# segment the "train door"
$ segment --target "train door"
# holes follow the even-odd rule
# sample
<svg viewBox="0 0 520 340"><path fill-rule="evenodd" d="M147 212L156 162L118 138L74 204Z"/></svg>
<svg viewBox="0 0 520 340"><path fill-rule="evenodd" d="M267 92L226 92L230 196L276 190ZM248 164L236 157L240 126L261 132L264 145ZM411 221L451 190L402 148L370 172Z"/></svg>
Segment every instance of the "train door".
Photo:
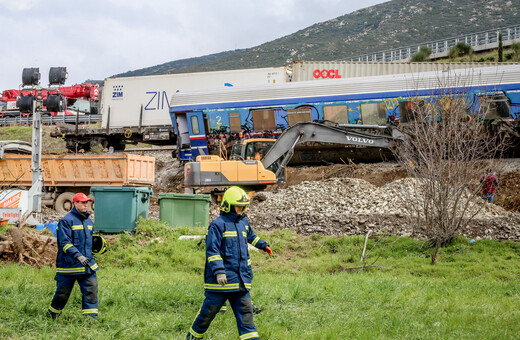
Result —
<svg viewBox="0 0 520 340"><path fill-rule="evenodd" d="M191 152L191 148L189 131L186 113L175 113L174 118L174 128L177 135L177 154L179 160L190 160L192 157Z"/></svg>
<svg viewBox="0 0 520 340"><path fill-rule="evenodd" d="M206 137L206 125L204 121L203 113L200 111L195 112L190 112L186 113L186 118L188 127L189 135L189 140L191 148L191 159L195 160L198 155L208 155L208 149Z"/></svg>

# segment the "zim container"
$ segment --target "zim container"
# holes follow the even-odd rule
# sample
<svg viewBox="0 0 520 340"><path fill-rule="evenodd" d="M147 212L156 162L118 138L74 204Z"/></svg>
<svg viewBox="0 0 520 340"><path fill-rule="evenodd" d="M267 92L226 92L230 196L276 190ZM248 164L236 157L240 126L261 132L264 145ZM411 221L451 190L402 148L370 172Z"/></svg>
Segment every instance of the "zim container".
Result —
<svg viewBox="0 0 520 340"><path fill-rule="evenodd" d="M152 188L148 187L91 187L91 192L94 197L95 230L107 233L119 233L123 231L133 231L140 216L147 219L150 199L153 194Z"/></svg>
<svg viewBox="0 0 520 340"><path fill-rule="evenodd" d="M211 199L210 195L200 194L161 193L159 193L159 205L160 209L159 214L159 219L166 222L171 226L177 227L180 226L187 226L191 227L200 226L209 226L209 210Z"/></svg>

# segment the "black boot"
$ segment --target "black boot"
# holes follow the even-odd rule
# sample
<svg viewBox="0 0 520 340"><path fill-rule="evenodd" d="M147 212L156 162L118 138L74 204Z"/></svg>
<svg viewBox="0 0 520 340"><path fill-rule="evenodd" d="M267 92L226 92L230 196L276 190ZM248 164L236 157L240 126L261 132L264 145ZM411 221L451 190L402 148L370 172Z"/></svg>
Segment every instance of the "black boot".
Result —
<svg viewBox="0 0 520 340"><path fill-rule="evenodd" d="M49 310L47 310L47 317L53 319L51 320L56 320L56 318L60 315L57 313L55 313Z"/></svg>

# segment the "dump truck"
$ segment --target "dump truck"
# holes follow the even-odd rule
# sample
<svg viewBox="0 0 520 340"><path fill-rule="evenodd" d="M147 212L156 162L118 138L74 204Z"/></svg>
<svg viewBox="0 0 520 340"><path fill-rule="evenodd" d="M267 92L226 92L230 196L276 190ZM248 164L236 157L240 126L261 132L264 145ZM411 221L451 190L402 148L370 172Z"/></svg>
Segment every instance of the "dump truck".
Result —
<svg viewBox="0 0 520 340"><path fill-rule="evenodd" d="M314 142L319 143L330 143L372 148L387 149L391 148L395 141L404 139L405 135L393 126L389 126L387 130L379 134L362 132L336 125L329 125L312 122L300 122L286 129L270 147L265 155L261 160L251 159L244 157L226 160L216 155L198 155L196 161L186 163L184 171L185 179L185 187L189 192L197 189L210 192L217 198L228 186L237 185L248 191L256 191L265 189L268 185L286 183L286 167L292 156L296 145L302 143ZM242 154L245 154L242 147Z"/></svg>
<svg viewBox="0 0 520 340"><path fill-rule="evenodd" d="M42 196L42 204L53 208L58 212L63 214L69 211L73 206L72 199L75 193L80 192L89 193L92 186L153 186L155 179L155 157L136 155L125 153L90 155L75 154L55 155L42 155L42 163L44 186L44 192ZM5 152L0 160L0 187L5 190L14 188L23 189L29 189L32 184L31 155ZM89 210L93 210L93 206L89 206Z"/></svg>

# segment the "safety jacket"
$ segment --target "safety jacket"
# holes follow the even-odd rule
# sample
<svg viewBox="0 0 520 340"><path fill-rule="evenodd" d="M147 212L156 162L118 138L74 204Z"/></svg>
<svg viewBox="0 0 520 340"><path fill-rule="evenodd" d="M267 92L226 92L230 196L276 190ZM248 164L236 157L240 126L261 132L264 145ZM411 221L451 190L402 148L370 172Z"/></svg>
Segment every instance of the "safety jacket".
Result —
<svg viewBox="0 0 520 340"><path fill-rule="evenodd" d="M221 215L210 224L206 240L205 290L220 292L228 292L239 291L243 289L250 290L253 277L251 262L248 249L248 243L260 249L264 249L268 246L268 243L256 236L250 225L246 215L239 215L234 212L227 213L221 212ZM227 278L227 284L223 286L217 283L216 274L225 273Z"/></svg>
<svg viewBox="0 0 520 340"><path fill-rule="evenodd" d="M99 269L92 255L92 236L94 229L94 223L89 217L89 212L81 213L74 208L70 212L61 219L57 228L58 250L56 264L56 270L57 274L70 275L91 274ZM89 259L88 267L83 266L77 259L81 254Z"/></svg>

